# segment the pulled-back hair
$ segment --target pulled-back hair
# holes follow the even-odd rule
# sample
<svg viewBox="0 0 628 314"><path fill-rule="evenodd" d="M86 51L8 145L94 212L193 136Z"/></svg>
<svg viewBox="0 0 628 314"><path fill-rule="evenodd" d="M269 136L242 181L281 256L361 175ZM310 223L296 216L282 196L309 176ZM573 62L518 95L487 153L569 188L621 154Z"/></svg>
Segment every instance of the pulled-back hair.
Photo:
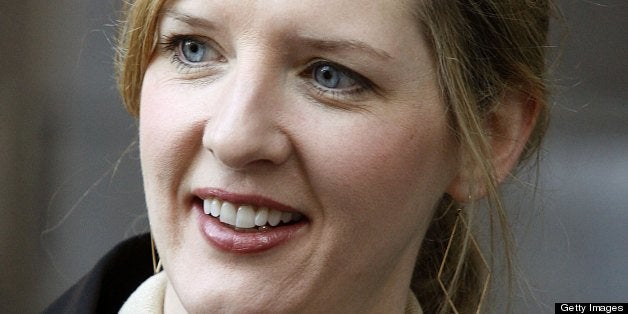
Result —
<svg viewBox="0 0 628 314"><path fill-rule="evenodd" d="M519 92L526 96L530 105L538 106L539 114L537 121L520 157L521 162L536 154L546 129L548 121L547 89L545 83L545 52L551 8L548 0L441 0L435 1L421 1L416 13L432 52L436 65L441 93L450 114L450 122L457 135L463 158L463 172L475 182L470 188L469 195L481 190L486 194L489 226L482 226L490 230L493 240L500 240L504 250L509 276L512 276L511 234L498 188L498 181L489 140L489 114L499 106L509 106L501 101L505 92ZM487 266L476 246L472 245L470 229L458 230L449 242L458 216L470 226L478 208L469 203L463 211L454 210L462 206L446 195L441 200L417 258L413 280L413 289L424 310L429 313L458 311L464 313L477 311L491 265Z"/></svg>
<svg viewBox="0 0 628 314"><path fill-rule="evenodd" d="M529 101L540 108L539 118L520 159L524 160L537 152L548 121L548 107L546 103L545 70L545 50L551 6L548 0L418 0L415 14L429 46L437 71L437 76L441 94L449 113L451 128L456 135L462 156L463 171L472 181L469 194L480 191L485 194L490 225L486 226L492 237L502 242L506 253L506 264L510 267L511 236L498 188L498 180L493 163L487 118L497 106L508 105L500 102L505 91L515 91L527 96ZM425 312L430 313L459 311L464 313L476 311L484 290L484 282L490 269L486 269L481 254L471 242L471 227L455 233L450 242L450 236L458 218L472 226L477 208L469 203L464 211L456 211L463 204L456 204L452 197L444 195L437 208L418 255L412 282L412 288ZM160 10L167 0L129 0L125 5L119 29L116 58L116 73L120 92L127 110L135 117L139 116L140 96L143 78L156 46Z"/></svg>

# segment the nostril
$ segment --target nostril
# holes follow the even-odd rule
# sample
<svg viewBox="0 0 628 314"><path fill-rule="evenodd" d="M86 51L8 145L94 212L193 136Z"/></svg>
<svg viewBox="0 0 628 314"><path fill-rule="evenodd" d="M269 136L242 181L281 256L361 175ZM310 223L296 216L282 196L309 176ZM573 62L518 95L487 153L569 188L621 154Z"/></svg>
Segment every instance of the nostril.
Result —
<svg viewBox="0 0 628 314"><path fill-rule="evenodd" d="M228 168L241 170L254 165L278 165L282 164L288 159L291 154L291 146L287 137L279 133L256 134L245 134L250 137L213 138L208 141L204 141L204 148L217 160Z"/></svg>
<svg viewBox="0 0 628 314"><path fill-rule="evenodd" d="M282 121L265 111L259 111L259 108L246 105L239 106L234 105L219 113L219 115L207 120L204 127L202 141L203 147L222 164L231 169L241 170L254 165L276 165L283 164L291 154L292 147L290 137L285 133Z"/></svg>

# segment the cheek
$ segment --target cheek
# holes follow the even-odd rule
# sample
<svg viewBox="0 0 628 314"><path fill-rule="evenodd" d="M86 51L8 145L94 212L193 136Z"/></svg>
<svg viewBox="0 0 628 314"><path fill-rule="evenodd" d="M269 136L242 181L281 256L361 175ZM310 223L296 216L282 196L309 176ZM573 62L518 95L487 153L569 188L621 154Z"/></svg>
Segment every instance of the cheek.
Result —
<svg viewBox="0 0 628 314"><path fill-rule="evenodd" d="M194 112L194 100L181 96L186 94L174 85L155 77L150 70L146 72L142 93L139 122L140 149L143 173L146 181L155 181L163 191L170 191L177 186L194 154L200 147L203 124L198 114Z"/></svg>
<svg viewBox="0 0 628 314"><path fill-rule="evenodd" d="M189 103L195 103L191 99L182 97L185 93L166 81L160 80L149 70L146 74L142 91L139 124L140 151L146 201L152 230L154 231L157 243L163 245L162 237L172 238L176 243L180 242L180 231L182 227L173 222L184 223L179 215L183 215L188 211L177 207L182 193L181 189L188 169L200 147L202 132L202 124L191 111L196 109Z"/></svg>
<svg viewBox="0 0 628 314"><path fill-rule="evenodd" d="M394 118L383 120L376 119L350 124L345 128L329 125L317 136L318 140L311 142L306 164L310 183L325 213L324 226L332 230L324 243L336 243L337 255L347 263L356 264L356 269L370 269L374 267L390 270L401 255L408 254L410 261L414 258L433 214L435 207L455 174L455 142L449 132L444 119L416 119L412 121Z"/></svg>
<svg viewBox="0 0 628 314"><path fill-rule="evenodd" d="M314 154L321 156L316 164L319 173L324 173L324 176L317 176L315 180L320 180L318 187L325 191L319 194L328 196L328 201L353 214L358 213L363 217L362 223L369 223L366 218L380 222L385 212L394 212L401 217L411 215L417 219L425 219L426 215L430 215L435 204L441 197L455 173L454 142L446 127L446 119L437 115L433 115L429 121L394 119L395 123L380 125L373 123L358 124L342 130L332 128L321 141L328 143L324 145L319 144Z"/></svg>
<svg viewBox="0 0 628 314"><path fill-rule="evenodd" d="M149 69L145 75L142 92L139 121L140 152L146 201L151 229L158 247L162 248L161 252L163 259L167 261L173 249L182 245L183 241L182 235L185 228L185 220L186 208L179 208L181 204L182 187L188 170L196 154L200 148L202 133L202 117L192 111L199 109L193 106L196 102L190 97L190 93L181 92L181 87L159 77L160 71Z"/></svg>

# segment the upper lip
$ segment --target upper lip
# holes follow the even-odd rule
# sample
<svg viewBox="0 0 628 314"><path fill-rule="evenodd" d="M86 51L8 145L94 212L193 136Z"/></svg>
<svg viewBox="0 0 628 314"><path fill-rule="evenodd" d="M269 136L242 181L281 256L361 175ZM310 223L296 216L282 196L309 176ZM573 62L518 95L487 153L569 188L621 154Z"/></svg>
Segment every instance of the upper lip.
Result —
<svg viewBox="0 0 628 314"><path fill-rule="evenodd" d="M198 188L193 190L193 194L198 197L205 200L206 199L216 198L221 200L240 205L251 205L259 208L264 207L284 212L293 212L298 213L298 210L290 206L266 197L260 195L250 194L241 194L227 191L217 188Z"/></svg>

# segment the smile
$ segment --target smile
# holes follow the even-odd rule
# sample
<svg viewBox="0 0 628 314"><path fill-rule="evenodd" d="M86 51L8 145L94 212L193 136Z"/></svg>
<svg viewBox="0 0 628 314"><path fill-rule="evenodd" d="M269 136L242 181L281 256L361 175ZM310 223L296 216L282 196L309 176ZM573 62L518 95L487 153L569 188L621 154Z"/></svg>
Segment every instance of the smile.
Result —
<svg viewBox="0 0 628 314"><path fill-rule="evenodd" d="M220 222L235 227L237 231L267 231L276 226L291 224L299 221L304 217L299 213L281 211L262 206L258 207L251 205L238 205L228 201L224 201L217 198L203 199L203 210L205 214L218 218ZM241 229L251 229L249 230L239 230Z"/></svg>
<svg viewBox="0 0 628 314"><path fill-rule="evenodd" d="M212 246L224 252L243 254L256 253L273 249L297 238L308 230L310 220L296 209L283 203L258 195L232 193L220 189L208 188L201 188L193 191L194 198L193 207L197 215L198 226L201 233Z"/></svg>

